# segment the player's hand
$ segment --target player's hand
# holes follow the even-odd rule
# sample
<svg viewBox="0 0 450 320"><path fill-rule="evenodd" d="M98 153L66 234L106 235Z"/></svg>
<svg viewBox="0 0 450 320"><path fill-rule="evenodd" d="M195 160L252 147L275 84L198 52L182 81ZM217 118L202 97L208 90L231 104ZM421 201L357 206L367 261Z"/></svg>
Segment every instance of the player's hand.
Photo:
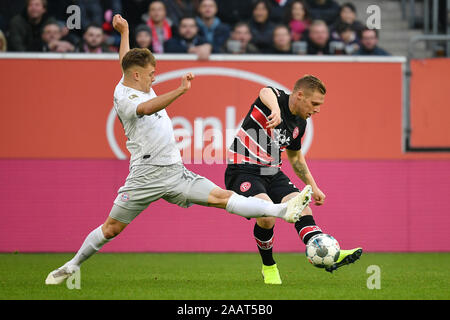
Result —
<svg viewBox="0 0 450 320"><path fill-rule="evenodd" d="M312 196L314 200L314 204L318 206L322 205L324 202L326 197L324 193L317 187L312 189L313 193L313 195Z"/></svg>
<svg viewBox="0 0 450 320"><path fill-rule="evenodd" d="M181 80L181 84L180 88L185 92L191 88L191 82L194 78L194 74L193 74L190 72L183 76Z"/></svg>
<svg viewBox="0 0 450 320"><path fill-rule="evenodd" d="M282 121L279 108L272 110L272 112L268 117L269 121L267 123L267 128L269 129L274 128L279 125Z"/></svg>
<svg viewBox="0 0 450 320"><path fill-rule="evenodd" d="M123 18L120 14L115 14L112 21L112 24L115 30L119 32L121 34L128 31L128 24L127 20Z"/></svg>

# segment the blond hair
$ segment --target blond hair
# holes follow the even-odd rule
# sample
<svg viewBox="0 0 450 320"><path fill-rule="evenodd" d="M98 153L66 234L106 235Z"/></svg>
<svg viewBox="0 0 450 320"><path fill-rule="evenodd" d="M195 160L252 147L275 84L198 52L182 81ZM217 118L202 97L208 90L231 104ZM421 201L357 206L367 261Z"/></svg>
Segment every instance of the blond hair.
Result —
<svg viewBox="0 0 450 320"><path fill-rule="evenodd" d="M146 48L133 48L124 55L121 65L124 72L134 66L138 66L144 68L150 64L154 67L156 66L156 60L154 56L150 50Z"/></svg>
<svg viewBox="0 0 450 320"><path fill-rule="evenodd" d="M293 91L295 92L299 90L303 90L311 92L318 91L322 94L326 95L326 88L323 82L318 78L312 75L306 74L308 75L305 75L301 78L296 81Z"/></svg>

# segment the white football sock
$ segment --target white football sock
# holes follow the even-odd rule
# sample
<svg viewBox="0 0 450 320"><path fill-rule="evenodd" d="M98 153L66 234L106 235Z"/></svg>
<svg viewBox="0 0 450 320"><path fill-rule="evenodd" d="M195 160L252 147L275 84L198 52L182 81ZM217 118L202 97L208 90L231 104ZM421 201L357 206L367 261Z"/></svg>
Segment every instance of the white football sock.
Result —
<svg viewBox="0 0 450 320"><path fill-rule="evenodd" d="M226 211L248 218L265 217L269 216L282 218L285 214L287 209L287 203L276 204L259 198L253 197L245 197L234 193L229 199L226 206Z"/></svg>
<svg viewBox="0 0 450 320"><path fill-rule="evenodd" d="M105 244L114 238L106 239L103 234L102 229L102 225L101 225L90 233L86 238L81 247L72 260L71 260L64 265L75 265L80 266L82 262L83 262L102 248L104 244Z"/></svg>

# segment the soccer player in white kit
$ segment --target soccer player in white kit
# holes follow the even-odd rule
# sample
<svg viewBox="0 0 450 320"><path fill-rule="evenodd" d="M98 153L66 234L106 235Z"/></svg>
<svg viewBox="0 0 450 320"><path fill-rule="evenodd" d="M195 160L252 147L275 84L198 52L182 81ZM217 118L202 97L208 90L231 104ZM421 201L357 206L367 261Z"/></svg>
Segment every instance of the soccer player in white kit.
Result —
<svg viewBox="0 0 450 320"><path fill-rule="evenodd" d="M311 200L311 186L306 186L299 195L286 203L278 204L252 197L245 197L219 187L209 180L190 171L183 166L180 153L175 144L172 123L164 109L188 90L194 77L192 73L185 74L181 79L181 86L158 97L150 86L155 80L155 58L148 49L129 49L129 33L127 21L118 14L113 18L113 26L121 35L119 58L123 73L123 77L117 85L114 92L114 107L128 139L126 145L131 155L130 162L130 172L124 185L119 190L109 215L104 223L89 233L76 255L61 267L49 273L46 279L45 284L60 284L79 269L82 263L98 251L116 236L136 217L153 202L161 198L182 207L188 207L194 204L222 208L229 212L248 218L261 217L277 217L294 224Z"/></svg>

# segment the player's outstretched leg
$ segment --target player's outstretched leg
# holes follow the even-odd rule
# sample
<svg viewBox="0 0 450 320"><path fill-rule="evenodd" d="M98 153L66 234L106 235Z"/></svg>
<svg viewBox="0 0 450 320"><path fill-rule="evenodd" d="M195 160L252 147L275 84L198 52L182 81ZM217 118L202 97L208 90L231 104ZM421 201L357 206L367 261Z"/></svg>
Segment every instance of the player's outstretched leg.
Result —
<svg viewBox="0 0 450 320"><path fill-rule="evenodd" d="M295 223L299 218L302 212L308 205L311 200L312 192L311 186L307 185L297 196L285 203L277 204L261 199L254 197L245 197L230 191L217 188L211 192L209 202L210 205L222 207L225 202L225 209L229 212L248 218L265 217L278 217L290 223ZM220 194L224 192L226 198L221 203Z"/></svg>
<svg viewBox="0 0 450 320"><path fill-rule="evenodd" d="M63 266L49 273L45 281L45 284L50 285L57 285L62 283L73 274L78 271L81 267L74 265L63 265Z"/></svg>
<svg viewBox="0 0 450 320"><path fill-rule="evenodd" d="M356 248L349 250L340 250L339 258L338 259L335 264L329 267L326 267L325 270L329 272L332 272L337 269L343 266L348 264L353 263L360 258L363 252L362 248L358 247L360 248Z"/></svg>
<svg viewBox="0 0 450 320"><path fill-rule="evenodd" d="M302 214L305 208L308 206L312 199L312 188L310 185L306 185L300 193L295 197L286 202L287 204L287 211L285 220L289 222L292 221L292 223L297 222Z"/></svg>
<svg viewBox="0 0 450 320"><path fill-rule="evenodd" d="M90 233L85 239L81 247L73 259L69 261L59 268L49 273L45 281L46 285L55 285L63 283L64 281L79 269L82 262L91 256L99 250L104 244L108 242L108 239L105 238L102 231L102 226L99 226Z"/></svg>
<svg viewBox="0 0 450 320"><path fill-rule="evenodd" d="M128 225L112 218L108 217L104 224L93 230L85 239L79 250L72 259L59 268L49 273L45 281L46 285L57 285L62 283L73 274L79 270L82 263L101 249L104 245L110 241L124 229Z"/></svg>
<svg viewBox="0 0 450 320"><path fill-rule="evenodd" d="M295 227L301 239L306 245L311 238L315 235L322 233L321 229L316 225L314 219L312 215L312 210L308 207L303 211L302 215L299 220L295 223ZM362 254L362 248L357 248L349 250L340 250L340 254L338 259L336 263L329 267L325 268L326 271L331 272L343 266L354 262L359 259Z"/></svg>

